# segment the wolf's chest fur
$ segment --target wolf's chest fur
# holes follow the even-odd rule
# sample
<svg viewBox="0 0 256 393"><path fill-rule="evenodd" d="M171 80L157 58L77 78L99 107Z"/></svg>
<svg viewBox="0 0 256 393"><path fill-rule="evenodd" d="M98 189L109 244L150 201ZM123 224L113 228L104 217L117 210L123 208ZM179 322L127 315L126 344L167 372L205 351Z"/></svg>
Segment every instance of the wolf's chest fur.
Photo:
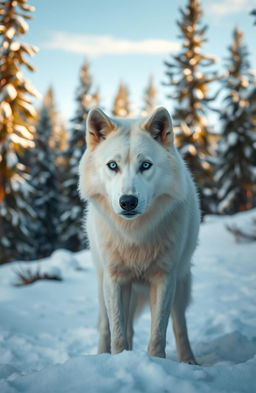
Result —
<svg viewBox="0 0 256 393"><path fill-rule="evenodd" d="M160 242L157 238L138 245L126 242L124 240L121 236L109 236L103 244L104 251L111 275L121 280L126 279L124 280L130 279L135 280L150 281L151 277L156 275L156 272L160 273L168 272L171 268L169 257L170 242Z"/></svg>

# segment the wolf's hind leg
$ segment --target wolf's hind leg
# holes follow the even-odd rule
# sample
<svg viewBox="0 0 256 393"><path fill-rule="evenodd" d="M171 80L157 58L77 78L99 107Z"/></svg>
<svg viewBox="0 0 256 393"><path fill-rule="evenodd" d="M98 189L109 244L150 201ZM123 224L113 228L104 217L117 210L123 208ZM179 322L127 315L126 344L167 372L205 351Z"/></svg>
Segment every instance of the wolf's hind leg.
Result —
<svg viewBox="0 0 256 393"><path fill-rule="evenodd" d="M174 334L175 334L177 353L178 353L179 361L190 364L197 364L190 346L187 330L185 315L185 311L188 305L190 300L191 284L191 277L190 273L183 278L177 280L175 294L171 312L172 317Z"/></svg>

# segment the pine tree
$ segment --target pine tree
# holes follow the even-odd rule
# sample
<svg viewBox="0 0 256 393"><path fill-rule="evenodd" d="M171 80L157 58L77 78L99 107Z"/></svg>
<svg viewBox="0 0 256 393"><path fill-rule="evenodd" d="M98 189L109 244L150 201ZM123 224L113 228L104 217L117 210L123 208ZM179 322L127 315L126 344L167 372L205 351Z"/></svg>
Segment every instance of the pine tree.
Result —
<svg viewBox="0 0 256 393"><path fill-rule="evenodd" d="M144 99L145 104L144 105L142 113L145 117L146 116L153 112L153 111L156 107L157 89L154 84L154 80L153 76L150 76L149 80L148 85L145 90Z"/></svg>
<svg viewBox="0 0 256 393"><path fill-rule="evenodd" d="M127 87L124 83L121 82L118 88L117 94L116 94L113 105L112 112L113 115L119 117L126 117L131 115L130 103L129 96L129 91Z"/></svg>
<svg viewBox="0 0 256 393"><path fill-rule="evenodd" d="M249 96L249 109L251 114L251 118L254 132L254 135L256 136L256 93L256 88L255 84L252 84L250 90L251 90ZM251 15L255 16L254 25L256 25L256 9L255 9L251 11ZM255 194L254 206L256 206L256 185L254 185L254 196ZM255 137L255 141L253 145L256 150L256 138ZM256 165L256 155L255 153L254 162L255 167ZM253 74L254 78L255 76L255 71Z"/></svg>
<svg viewBox="0 0 256 393"><path fill-rule="evenodd" d="M79 198L78 189L78 166L82 155L86 147L85 141L86 125L86 120L90 109L95 106L99 106L100 98L99 90L92 92L92 78L90 72L90 64L86 63L81 67L79 85L76 94L77 109L75 116L72 120L73 127L72 128L68 148L64 155L66 161L64 167L63 188L62 193L64 200L62 205L61 224L61 243L62 247L69 249L73 251L77 251L87 246L87 244L83 230L81 230L82 220L84 213L84 205Z"/></svg>
<svg viewBox="0 0 256 393"><path fill-rule="evenodd" d="M233 34L233 42L229 49L230 54L227 60L227 73L222 82L222 90L226 92L221 111L222 137L218 144L217 152L219 161L216 173L216 180L218 183L218 197L220 201L219 208L219 212L233 213L238 211L250 209L253 205L253 186L256 180L256 171L255 160L256 152L255 123L252 116L250 101L250 88L255 85L255 81L249 69L248 52L247 48L243 41L243 34L236 28Z"/></svg>
<svg viewBox="0 0 256 393"><path fill-rule="evenodd" d="M200 0L189 0L185 9L180 9L181 17L181 21L177 21L180 32L179 38L182 40L182 47L181 52L174 56L171 62L165 62L167 69L166 74L170 81L164 84L172 89L168 97L174 100L175 105L173 117L175 129L180 131L176 136L176 140L180 151L183 157L186 161L194 176L201 195L201 205L203 213L210 211L210 199L208 195L212 186L212 169L209 158L210 152L209 136L210 130L206 116L209 104L214 98L209 96L209 87L211 83L217 79L217 73L207 69L216 62L212 57L202 53L202 46L207 40L205 36L207 25L202 25L201 19L203 14Z"/></svg>
<svg viewBox="0 0 256 393"><path fill-rule="evenodd" d="M250 14L254 17L255 17L254 24L255 26L256 24L256 9L253 9Z"/></svg>
<svg viewBox="0 0 256 393"><path fill-rule="evenodd" d="M50 86L47 91L44 97L43 101L43 105L47 107L49 110L53 130L50 142L50 146L58 152L61 152L67 149L68 143L68 133L63 121L61 117L56 108L55 97L55 95L54 90L52 86Z"/></svg>
<svg viewBox="0 0 256 393"><path fill-rule="evenodd" d="M34 228L33 235L35 247L35 258L40 258L49 256L59 245L59 234L60 198L58 179L58 171L55 162L55 153L54 149L50 144L54 130L52 123L51 114L49 108L44 104L40 112L38 123L36 127L35 142L35 147L32 153L31 164L32 162L31 181L34 191L32 199L32 206L36 213L36 227Z"/></svg>
<svg viewBox="0 0 256 393"><path fill-rule="evenodd" d="M34 71L34 67L27 61L26 55L32 56L37 52L37 48L19 41L19 37L28 32L28 25L25 19L31 19L30 13L34 11L34 7L28 5L26 0L7 0L0 2L0 35L1 43L0 48L1 52L0 73L0 264L16 258L28 259L31 255L30 235L28 229L33 218L34 213L28 202L32 189L29 183L29 175L25 164L24 153L34 146L33 137L33 123L36 116L36 112L32 105L31 97L39 95L31 84L22 74L23 65L29 70Z"/></svg>

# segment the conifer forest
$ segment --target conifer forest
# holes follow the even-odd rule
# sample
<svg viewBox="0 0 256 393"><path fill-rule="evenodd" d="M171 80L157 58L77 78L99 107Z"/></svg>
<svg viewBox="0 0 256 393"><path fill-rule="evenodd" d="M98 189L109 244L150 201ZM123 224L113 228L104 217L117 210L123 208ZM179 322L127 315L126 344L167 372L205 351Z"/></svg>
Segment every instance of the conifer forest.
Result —
<svg viewBox="0 0 256 393"><path fill-rule="evenodd" d="M0 0L0 264L15 260L32 260L49 256L55 250L59 248L78 251L88 247L85 235L81 228L85 207L78 195L78 165L85 148L86 120L91 107L101 106L102 90L94 83L93 70L93 61L84 61L77 71L77 84L74 89L75 110L67 125L57 107L54 83L42 97L26 75L36 72L32 58L41 49L25 42L31 19L35 17L37 10L26 0ZM176 32L181 47L174 53L162 58L162 75L150 75L150 70L145 79L145 89L141 93L140 116L147 116L160 104L155 80L160 80L171 108L176 145L191 171L197 185L201 203L202 217L211 214L232 214L256 207L256 75L251 66L251 59L245 36L238 26L229 31L230 43L225 58L221 59L225 72L220 72L216 66L216 58L205 53L205 43L208 39L208 27L204 21L204 2L197 0L186 0L185 6L180 8L176 16ZM121 81L112 100L111 115L119 117L134 116L131 96L132 88L125 81ZM215 129L209 121L211 111L218 120ZM251 9L251 25L255 24L256 10Z"/></svg>

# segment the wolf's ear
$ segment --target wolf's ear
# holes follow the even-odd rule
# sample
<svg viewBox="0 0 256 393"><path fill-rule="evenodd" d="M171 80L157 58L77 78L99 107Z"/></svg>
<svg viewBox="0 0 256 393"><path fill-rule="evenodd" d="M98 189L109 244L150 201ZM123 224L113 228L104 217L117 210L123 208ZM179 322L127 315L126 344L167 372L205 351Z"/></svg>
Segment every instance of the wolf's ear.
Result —
<svg viewBox="0 0 256 393"><path fill-rule="evenodd" d="M166 147L170 147L173 143L173 130L172 121L170 116L167 110L163 107L158 107L160 108L156 109L146 122L144 124L144 129L150 133L154 139Z"/></svg>
<svg viewBox="0 0 256 393"><path fill-rule="evenodd" d="M116 126L100 108L93 108L89 113L87 119L87 124L86 139L88 147L92 150L96 147L96 145L106 138L109 133L113 131L117 128Z"/></svg>

